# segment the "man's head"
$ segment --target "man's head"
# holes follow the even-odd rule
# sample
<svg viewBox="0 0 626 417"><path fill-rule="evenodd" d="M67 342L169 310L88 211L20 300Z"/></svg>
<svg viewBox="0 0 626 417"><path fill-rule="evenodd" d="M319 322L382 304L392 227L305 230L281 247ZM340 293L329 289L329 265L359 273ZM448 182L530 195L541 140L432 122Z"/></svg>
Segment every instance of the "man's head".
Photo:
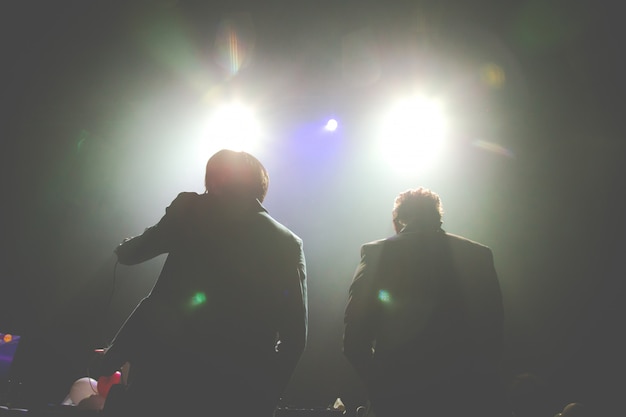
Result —
<svg viewBox="0 0 626 417"><path fill-rule="evenodd" d="M435 193L427 189L421 187L416 189L411 189L401 193L396 197L392 214L395 231L399 232L407 226L415 227L420 230L435 230L439 229L442 223L443 210L441 204L440 197Z"/></svg>
<svg viewBox="0 0 626 417"><path fill-rule="evenodd" d="M269 184L269 176L265 168L258 159L246 152L223 149L214 154L207 162L205 176L205 188L208 193L229 198L242 199L256 198L262 203L266 195Z"/></svg>

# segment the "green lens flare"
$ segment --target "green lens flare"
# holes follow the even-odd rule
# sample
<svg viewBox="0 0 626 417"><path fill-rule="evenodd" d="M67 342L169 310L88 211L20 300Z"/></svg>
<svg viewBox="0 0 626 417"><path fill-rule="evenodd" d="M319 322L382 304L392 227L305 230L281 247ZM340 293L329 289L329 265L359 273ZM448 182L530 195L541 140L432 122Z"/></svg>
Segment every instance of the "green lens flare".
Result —
<svg viewBox="0 0 626 417"><path fill-rule="evenodd" d="M389 292L385 290L380 290L378 294L378 299L382 302L386 304L391 302L391 296Z"/></svg>
<svg viewBox="0 0 626 417"><path fill-rule="evenodd" d="M206 303L206 297L205 293L202 292L198 292L192 297L190 303L191 307L198 307Z"/></svg>

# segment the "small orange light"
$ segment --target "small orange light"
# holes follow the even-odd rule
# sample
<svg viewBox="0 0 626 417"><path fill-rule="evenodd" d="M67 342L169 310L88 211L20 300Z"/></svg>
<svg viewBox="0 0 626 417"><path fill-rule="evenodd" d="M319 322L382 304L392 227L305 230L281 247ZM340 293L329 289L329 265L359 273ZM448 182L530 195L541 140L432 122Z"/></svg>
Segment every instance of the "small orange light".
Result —
<svg viewBox="0 0 626 417"><path fill-rule="evenodd" d="M13 338L11 334L5 334L3 338L4 342L7 343L11 342Z"/></svg>
<svg viewBox="0 0 626 417"><path fill-rule="evenodd" d="M506 76L503 68L493 63L485 64L481 69L481 77L483 82L489 86L495 88L502 88L506 81Z"/></svg>

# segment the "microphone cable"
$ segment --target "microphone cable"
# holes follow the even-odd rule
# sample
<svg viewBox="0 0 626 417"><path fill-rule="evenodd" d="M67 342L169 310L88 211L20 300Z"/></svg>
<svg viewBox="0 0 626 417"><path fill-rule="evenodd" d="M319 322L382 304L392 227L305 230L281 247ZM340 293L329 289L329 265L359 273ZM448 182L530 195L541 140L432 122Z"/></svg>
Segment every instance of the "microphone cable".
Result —
<svg viewBox="0 0 626 417"><path fill-rule="evenodd" d="M111 288L109 293L107 297L102 311L102 315L100 319L101 325L106 322L106 317L109 315L112 304L113 298L115 294L117 285L117 269L119 262L116 255L116 260L113 267ZM110 342L105 343L106 347L102 348L97 348L93 350L94 355L87 365L86 373L87 377L91 377L92 373L92 368L97 359L102 357L108 348L110 344Z"/></svg>

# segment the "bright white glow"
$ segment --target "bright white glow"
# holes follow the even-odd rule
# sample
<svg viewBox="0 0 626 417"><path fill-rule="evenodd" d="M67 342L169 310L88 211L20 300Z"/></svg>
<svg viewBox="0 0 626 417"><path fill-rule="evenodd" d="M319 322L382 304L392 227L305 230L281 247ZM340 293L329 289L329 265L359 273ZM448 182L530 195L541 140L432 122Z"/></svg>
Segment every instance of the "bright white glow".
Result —
<svg viewBox="0 0 626 417"><path fill-rule="evenodd" d="M225 105L216 111L209 120L208 129L205 138L207 147L213 152L222 149L229 149L237 151L242 151L253 152L257 146L261 135L261 131L259 123L254 114L250 109L238 103Z"/></svg>
<svg viewBox="0 0 626 417"><path fill-rule="evenodd" d="M325 127L326 130L331 132L336 130L338 126L338 124L337 120L333 119L329 119Z"/></svg>
<svg viewBox="0 0 626 417"><path fill-rule="evenodd" d="M418 98L400 101L392 108L383 121L379 151L395 169L404 172L416 172L428 167L433 164L443 147L447 126L440 103L419 96Z"/></svg>

